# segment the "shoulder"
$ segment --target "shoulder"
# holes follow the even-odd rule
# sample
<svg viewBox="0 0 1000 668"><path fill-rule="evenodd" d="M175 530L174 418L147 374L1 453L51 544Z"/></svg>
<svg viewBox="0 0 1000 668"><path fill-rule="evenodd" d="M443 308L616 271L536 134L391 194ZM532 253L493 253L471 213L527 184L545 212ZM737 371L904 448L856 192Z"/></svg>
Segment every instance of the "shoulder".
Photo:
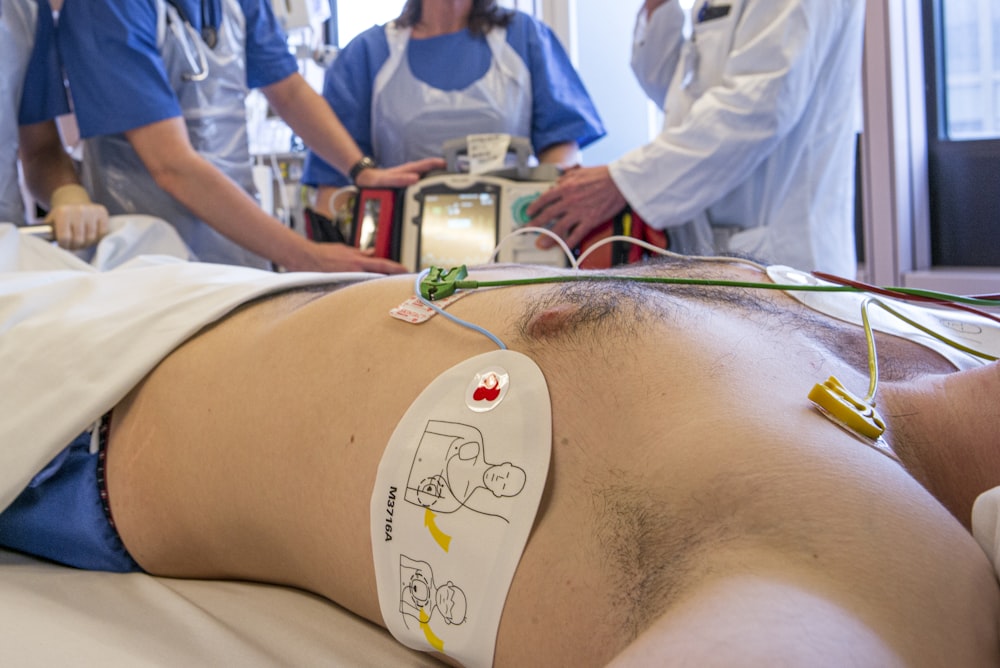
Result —
<svg viewBox="0 0 1000 668"><path fill-rule="evenodd" d="M553 54L561 54L563 50L559 41L552 29L541 21L521 11L514 11L510 22L507 28L507 42L521 57L530 62L534 58L540 57L546 62Z"/></svg>
<svg viewBox="0 0 1000 668"><path fill-rule="evenodd" d="M378 57L387 57L389 49L385 26L377 25L369 28L360 33L348 42L342 49L338 58L356 59L365 56L369 58Z"/></svg>
<svg viewBox="0 0 1000 668"><path fill-rule="evenodd" d="M341 49L331 68L327 71L327 77L358 76L372 78L389 57L389 48L384 26L374 26L355 36L346 46Z"/></svg>
<svg viewBox="0 0 1000 668"><path fill-rule="evenodd" d="M124 41L127 35L130 42L140 35L155 35L157 30L159 11L155 0L106 0L101 2L70 3L60 11L60 24L66 24L66 29L59 32L102 34L112 34Z"/></svg>
<svg viewBox="0 0 1000 668"><path fill-rule="evenodd" d="M519 39L527 41L537 41L550 39L553 34L551 30L546 24L532 16L520 10L515 10L511 12L511 20L507 26L508 40L515 39Z"/></svg>

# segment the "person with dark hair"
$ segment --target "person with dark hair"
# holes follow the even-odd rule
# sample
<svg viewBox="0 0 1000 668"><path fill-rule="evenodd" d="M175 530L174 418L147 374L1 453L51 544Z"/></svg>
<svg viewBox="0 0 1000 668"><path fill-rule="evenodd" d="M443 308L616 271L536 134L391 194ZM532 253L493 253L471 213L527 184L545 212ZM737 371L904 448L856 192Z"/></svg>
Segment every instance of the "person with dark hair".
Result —
<svg viewBox="0 0 1000 668"><path fill-rule="evenodd" d="M528 138L539 160L565 167L579 163L579 149L604 136L605 130L594 105L558 39L545 24L524 13L499 7L495 0L408 0L397 20L366 30L344 47L326 74L323 95L359 145L379 165L392 166L411 160L442 155L442 143L474 134L502 133ZM330 216L329 200L334 191L349 182L343 174L310 152L302 182L317 187L316 211Z"/></svg>

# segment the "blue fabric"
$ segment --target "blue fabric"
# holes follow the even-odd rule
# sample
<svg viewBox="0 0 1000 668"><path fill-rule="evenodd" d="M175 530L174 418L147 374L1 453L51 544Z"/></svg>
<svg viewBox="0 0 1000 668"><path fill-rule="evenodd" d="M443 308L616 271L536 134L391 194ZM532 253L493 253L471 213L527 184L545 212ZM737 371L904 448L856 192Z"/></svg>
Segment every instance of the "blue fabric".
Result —
<svg viewBox="0 0 1000 668"><path fill-rule="evenodd" d="M531 141L537 152L557 143L575 141L583 148L606 134L595 106L557 38L545 24L522 12L516 12L507 30L507 42L523 60L531 74L533 102ZM383 26L375 26L357 36L340 53L325 77L323 95L364 154L374 155L371 127L372 95L375 77L390 55ZM490 67L492 57L485 39L466 31L423 40L410 40L407 49L408 63L415 76L428 85L444 90L459 90L467 87L484 75ZM345 176L310 151L306 160L302 182L308 185L344 185L349 182Z"/></svg>
<svg viewBox="0 0 1000 668"><path fill-rule="evenodd" d="M38 5L38 13L34 47L26 72L18 119L20 125L27 125L49 120L70 112L55 40L55 31L51 9L47 0L39 0Z"/></svg>
<svg viewBox="0 0 1000 668"><path fill-rule="evenodd" d="M60 16L60 29L56 38L69 83L82 138L121 133L139 127L181 115L181 110L160 57L156 41L157 15L155 0L89 0L85 2L66 2ZM297 65L268 0L240 0L247 23L246 61L248 87L257 88L278 82L297 71ZM201 27L201 7L199 0L178 0L178 4L198 31Z"/></svg>
<svg viewBox="0 0 1000 668"><path fill-rule="evenodd" d="M178 10L182 17L190 23L196 31L201 32L204 26L209 26L215 29L220 27L222 15L221 0L166 0Z"/></svg>
<svg viewBox="0 0 1000 668"><path fill-rule="evenodd" d="M247 83L250 88L261 88L280 81L297 72L298 64L294 56L290 53L286 36L273 12L271 0L240 0L246 20L247 32Z"/></svg>
<svg viewBox="0 0 1000 668"><path fill-rule="evenodd" d="M12 549L82 569L118 572L132 572L142 570L127 552L118 534L106 516L100 496L97 474L99 456L89 452L91 436L89 431L80 435L42 470L12 504L0 514L0 545Z"/></svg>

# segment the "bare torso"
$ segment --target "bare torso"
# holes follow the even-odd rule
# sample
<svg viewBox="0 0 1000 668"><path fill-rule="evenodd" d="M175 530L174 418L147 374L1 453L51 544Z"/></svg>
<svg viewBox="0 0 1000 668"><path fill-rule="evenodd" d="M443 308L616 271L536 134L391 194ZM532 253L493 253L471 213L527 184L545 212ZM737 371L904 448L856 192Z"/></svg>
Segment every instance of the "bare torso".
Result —
<svg viewBox="0 0 1000 668"><path fill-rule="evenodd" d="M542 508L508 596L498 639L496 665L603 665L652 625L668 625L705 589L741 586L742 578L756 578L817 597L871 634L856 651L913 665L996 665L998 594L990 566L971 535L898 464L841 431L810 408L805 394L830 374L863 391L868 379L830 350L849 340L863 354L863 337L851 327L834 327L822 343L793 315L802 309L782 294L766 295L762 310L729 309L652 288L634 288L605 302L624 311L608 320L588 313L591 302L549 297L525 315L524 299L555 294L559 287L535 286L484 291L456 302L448 311L490 329L512 348L533 357L546 377L552 401L554 455ZM162 575L262 579L312 590L369 619L380 622L367 520L375 472L391 432L413 400L442 370L495 347L487 338L441 319L415 326L391 319L386 312L412 293L412 279L403 277L355 285L324 296L298 293L252 305L172 353L114 413L108 477L112 509L126 545L145 569ZM936 357L902 344L884 346L888 354L931 371L943 368ZM803 642L815 631L796 619Z"/></svg>

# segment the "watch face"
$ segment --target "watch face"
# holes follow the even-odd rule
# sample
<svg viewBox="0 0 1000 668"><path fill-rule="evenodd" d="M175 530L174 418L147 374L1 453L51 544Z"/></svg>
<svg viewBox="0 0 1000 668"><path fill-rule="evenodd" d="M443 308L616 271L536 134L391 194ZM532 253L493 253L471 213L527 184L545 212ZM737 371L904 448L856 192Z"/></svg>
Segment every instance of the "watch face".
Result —
<svg viewBox="0 0 1000 668"><path fill-rule="evenodd" d="M364 156L352 167L349 174L353 181L364 169L375 168L377 163L369 156Z"/></svg>

